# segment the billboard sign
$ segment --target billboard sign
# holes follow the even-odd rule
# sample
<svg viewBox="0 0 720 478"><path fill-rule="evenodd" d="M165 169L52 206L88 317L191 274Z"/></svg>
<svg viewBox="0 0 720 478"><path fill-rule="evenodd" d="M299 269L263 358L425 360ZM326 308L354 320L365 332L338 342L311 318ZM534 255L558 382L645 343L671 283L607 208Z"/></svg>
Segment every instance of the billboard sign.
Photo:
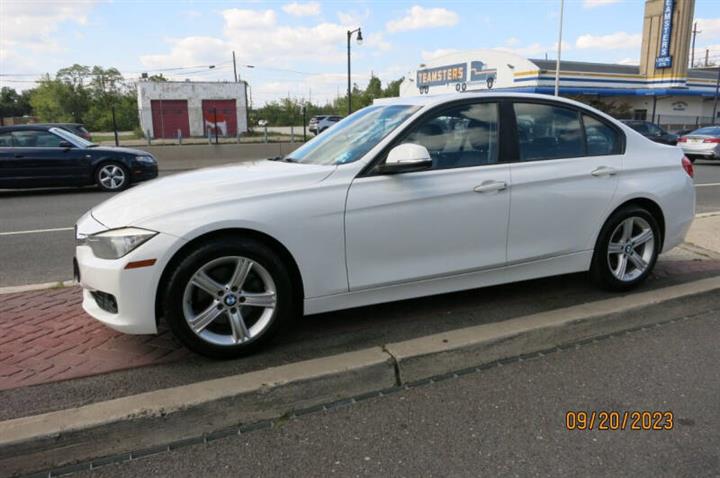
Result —
<svg viewBox="0 0 720 478"><path fill-rule="evenodd" d="M425 87L441 85L445 85L452 83L464 82L466 78L466 63L458 63L444 66L422 69L417 71L417 76L416 83L418 87Z"/></svg>
<svg viewBox="0 0 720 478"><path fill-rule="evenodd" d="M662 20L660 44L659 53L656 59L656 68L660 69L665 68L670 68L672 65L672 57L670 54L670 47L672 31L672 19L674 3L674 0L664 0L663 15Z"/></svg>
<svg viewBox="0 0 720 478"><path fill-rule="evenodd" d="M497 70L493 68L487 68L487 65L481 61L474 60L467 63L458 63L454 64L428 68L418 70L416 77L416 85L421 94L428 94L431 86L446 86L454 83L455 91L465 91L469 86L473 86L473 89L491 89L497 78Z"/></svg>

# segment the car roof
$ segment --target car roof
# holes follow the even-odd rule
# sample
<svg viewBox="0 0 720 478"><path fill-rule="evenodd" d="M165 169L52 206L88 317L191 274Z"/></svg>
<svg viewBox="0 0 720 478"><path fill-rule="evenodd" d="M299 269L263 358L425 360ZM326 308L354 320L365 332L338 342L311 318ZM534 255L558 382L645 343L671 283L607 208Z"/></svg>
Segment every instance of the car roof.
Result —
<svg viewBox="0 0 720 478"><path fill-rule="evenodd" d="M0 132L18 131L27 130L47 130L50 128L58 126L54 124L24 124L22 125L16 125L4 126L0 127Z"/></svg>
<svg viewBox="0 0 720 478"><path fill-rule="evenodd" d="M375 104L388 105L432 106L438 105L455 100L466 99L493 98L536 99L554 101L588 109L594 109L586 104L566 98L552 95L533 93L503 92L498 91L490 92L467 92L436 95L425 95L391 98L383 98L375 101Z"/></svg>

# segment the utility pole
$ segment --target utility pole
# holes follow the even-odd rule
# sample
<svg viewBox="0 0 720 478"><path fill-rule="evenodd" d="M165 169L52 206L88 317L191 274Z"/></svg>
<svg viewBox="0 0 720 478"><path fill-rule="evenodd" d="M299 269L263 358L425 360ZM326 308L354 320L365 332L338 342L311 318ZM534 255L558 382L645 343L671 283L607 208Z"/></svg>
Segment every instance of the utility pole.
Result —
<svg viewBox="0 0 720 478"><path fill-rule="evenodd" d="M705 57L704 66L706 67L710 66L708 65L709 61L709 48L706 48Z"/></svg>
<svg viewBox="0 0 720 478"><path fill-rule="evenodd" d="M238 81L237 71L236 60L235 51L233 51L232 54L233 60L234 78L235 83L239 82Z"/></svg>
<svg viewBox="0 0 720 478"><path fill-rule="evenodd" d="M561 51L562 40L563 20L564 4L564 0L561 0L560 7L559 31L557 56L556 65L555 80L554 95L559 97L559 79L560 73Z"/></svg>
<svg viewBox="0 0 720 478"><path fill-rule="evenodd" d="M713 115L712 122L713 120L713 125L716 124L717 116L718 103L718 99L720 95L720 63L717 68L718 72L716 86L715 97L713 109Z"/></svg>
<svg viewBox="0 0 720 478"><path fill-rule="evenodd" d="M698 33L701 33L701 31L697 30L697 22L695 22L693 27L692 34L691 56L690 68L694 68L694 63L695 45L696 37Z"/></svg>

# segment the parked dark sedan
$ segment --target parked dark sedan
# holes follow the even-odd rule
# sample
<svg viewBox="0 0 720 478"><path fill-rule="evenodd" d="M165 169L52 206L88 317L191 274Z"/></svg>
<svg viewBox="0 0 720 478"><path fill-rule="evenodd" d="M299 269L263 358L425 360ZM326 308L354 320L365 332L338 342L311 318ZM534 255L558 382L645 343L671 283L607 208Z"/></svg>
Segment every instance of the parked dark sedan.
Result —
<svg viewBox="0 0 720 478"><path fill-rule="evenodd" d="M38 126L50 128L51 127L58 127L66 130L88 141L93 141L90 132L86 129L84 125L80 123L38 123L36 124L32 124L32 126Z"/></svg>
<svg viewBox="0 0 720 478"><path fill-rule="evenodd" d="M659 126L648 121L638 120L622 120L622 122L633 129L654 142L671 145L677 145L678 137L677 135L667 132Z"/></svg>
<svg viewBox="0 0 720 478"><path fill-rule="evenodd" d="M126 148L100 147L59 127L34 125L20 125L0 128L0 188L25 188L97 185L100 189L108 191L119 191L127 187L132 183L155 178L158 173L157 161L151 154L144 151Z"/></svg>

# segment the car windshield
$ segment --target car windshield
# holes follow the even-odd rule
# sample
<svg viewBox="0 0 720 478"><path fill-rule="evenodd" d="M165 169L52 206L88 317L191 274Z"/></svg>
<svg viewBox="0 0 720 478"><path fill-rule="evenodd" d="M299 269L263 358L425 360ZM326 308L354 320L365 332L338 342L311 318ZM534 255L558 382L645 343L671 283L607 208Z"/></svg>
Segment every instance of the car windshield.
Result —
<svg viewBox="0 0 720 478"><path fill-rule="evenodd" d="M85 148L94 147L98 145L82 138L66 130L61 128L54 127L49 129L49 131L58 136L71 143L75 146L79 148Z"/></svg>
<svg viewBox="0 0 720 478"><path fill-rule="evenodd" d="M720 136L720 127L703 127L692 132L691 134L718 136Z"/></svg>
<svg viewBox="0 0 720 478"><path fill-rule="evenodd" d="M311 164L334 165L350 163L359 159L420 108L418 106L400 105L392 105L382 106L378 105L367 107L338 122L325 132L309 141L292 153L284 158L287 161Z"/></svg>

